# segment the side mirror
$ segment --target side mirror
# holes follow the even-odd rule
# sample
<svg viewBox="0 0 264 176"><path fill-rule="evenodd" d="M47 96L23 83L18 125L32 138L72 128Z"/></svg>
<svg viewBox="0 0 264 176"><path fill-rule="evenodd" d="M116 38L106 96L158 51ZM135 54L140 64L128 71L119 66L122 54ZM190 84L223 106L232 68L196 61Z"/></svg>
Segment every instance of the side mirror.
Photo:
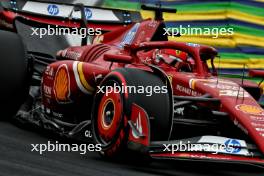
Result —
<svg viewBox="0 0 264 176"><path fill-rule="evenodd" d="M105 61L116 62L120 63L131 64L133 62L133 58L130 56L125 55L113 54L106 54L104 55L104 59Z"/></svg>

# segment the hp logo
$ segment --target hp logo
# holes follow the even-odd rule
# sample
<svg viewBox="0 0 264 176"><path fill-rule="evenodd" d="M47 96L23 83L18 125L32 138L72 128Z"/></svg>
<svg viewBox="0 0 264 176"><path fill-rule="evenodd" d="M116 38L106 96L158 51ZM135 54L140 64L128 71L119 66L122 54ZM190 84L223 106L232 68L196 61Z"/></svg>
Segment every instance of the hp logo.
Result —
<svg viewBox="0 0 264 176"><path fill-rule="evenodd" d="M54 15L54 16L59 14L59 7L58 6L53 4L54 5L49 5L47 9L47 10L50 15Z"/></svg>
<svg viewBox="0 0 264 176"><path fill-rule="evenodd" d="M92 18L92 11L90 9L86 8L85 9L85 15L87 20L91 18Z"/></svg>
<svg viewBox="0 0 264 176"><path fill-rule="evenodd" d="M226 146L225 150L229 153L237 153L241 151L241 145L239 141L234 139L230 139L226 141L225 144L225 148Z"/></svg>

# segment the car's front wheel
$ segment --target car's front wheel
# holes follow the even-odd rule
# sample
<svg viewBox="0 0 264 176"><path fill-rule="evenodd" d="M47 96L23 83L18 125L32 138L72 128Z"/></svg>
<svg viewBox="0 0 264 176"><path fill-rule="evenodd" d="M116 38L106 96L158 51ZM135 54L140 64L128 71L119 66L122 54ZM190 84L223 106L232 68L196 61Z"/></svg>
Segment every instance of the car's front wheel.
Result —
<svg viewBox="0 0 264 176"><path fill-rule="evenodd" d="M168 140L171 131L172 117L172 110L171 97L168 91L158 93L150 92L150 87L152 91L159 89L167 89L167 84L158 76L153 73L138 69L122 68L123 69L118 69L112 72L104 79L100 85L100 91L97 91L94 102L92 116L92 126L93 136L97 144L101 144L102 148L102 155L109 157L116 157L121 154L127 149L128 139L130 127L127 122L131 120L132 109L132 105L135 104L139 106L146 111L149 117L151 117L150 122L150 141L163 141Z"/></svg>

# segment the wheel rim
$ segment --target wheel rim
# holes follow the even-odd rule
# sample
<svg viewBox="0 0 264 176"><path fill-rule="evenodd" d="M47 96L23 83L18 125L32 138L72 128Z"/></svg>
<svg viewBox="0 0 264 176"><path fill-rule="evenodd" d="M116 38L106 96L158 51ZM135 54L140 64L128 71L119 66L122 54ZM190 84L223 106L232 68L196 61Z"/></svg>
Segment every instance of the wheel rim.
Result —
<svg viewBox="0 0 264 176"><path fill-rule="evenodd" d="M100 139L103 144L107 144L110 143L117 133L122 119L122 112L123 108L121 96L119 93L114 93L114 91L113 91L107 95L105 94L104 93L99 104L98 112L97 117L98 121L97 122L98 132Z"/></svg>
<svg viewBox="0 0 264 176"><path fill-rule="evenodd" d="M108 99L103 106L104 108L103 107L102 119L103 117L102 122L102 126L107 129L110 128L110 127L113 122L114 117L115 113L115 105L112 99Z"/></svg>

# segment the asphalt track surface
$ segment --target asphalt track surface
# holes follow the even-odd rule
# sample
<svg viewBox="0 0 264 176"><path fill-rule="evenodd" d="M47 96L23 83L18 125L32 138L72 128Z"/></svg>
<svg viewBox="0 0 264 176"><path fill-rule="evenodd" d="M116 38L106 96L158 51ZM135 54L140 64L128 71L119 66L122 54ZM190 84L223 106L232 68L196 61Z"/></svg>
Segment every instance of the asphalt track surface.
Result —
<svg viewBox="0 0 264 176"><path fill-rule="evenodd" d="M31 144L36 144L47 143L48 140L54 141L60 139L51 138L47 135L40 133L35 130L30 130L16 126L13 123L1 121L0 124L0 175L11 176L9 175L42 176L51 176L64 175L62 176L75 175L81 176L88 175L94 176L115 175L119 175L130 176L134 175L139 176L162 175L197 176L221 175L240 176L264 176L264 170L259 168L246 165L232 166L229 164L211 164L205 163L180 161L164 162L153 162L148 165L138 164L134 164L128 161L111 162L104 160L95 152L90 152L85 155L81 155L75 152L51 152L41 155L36 152L31 152Z"/></svg>

